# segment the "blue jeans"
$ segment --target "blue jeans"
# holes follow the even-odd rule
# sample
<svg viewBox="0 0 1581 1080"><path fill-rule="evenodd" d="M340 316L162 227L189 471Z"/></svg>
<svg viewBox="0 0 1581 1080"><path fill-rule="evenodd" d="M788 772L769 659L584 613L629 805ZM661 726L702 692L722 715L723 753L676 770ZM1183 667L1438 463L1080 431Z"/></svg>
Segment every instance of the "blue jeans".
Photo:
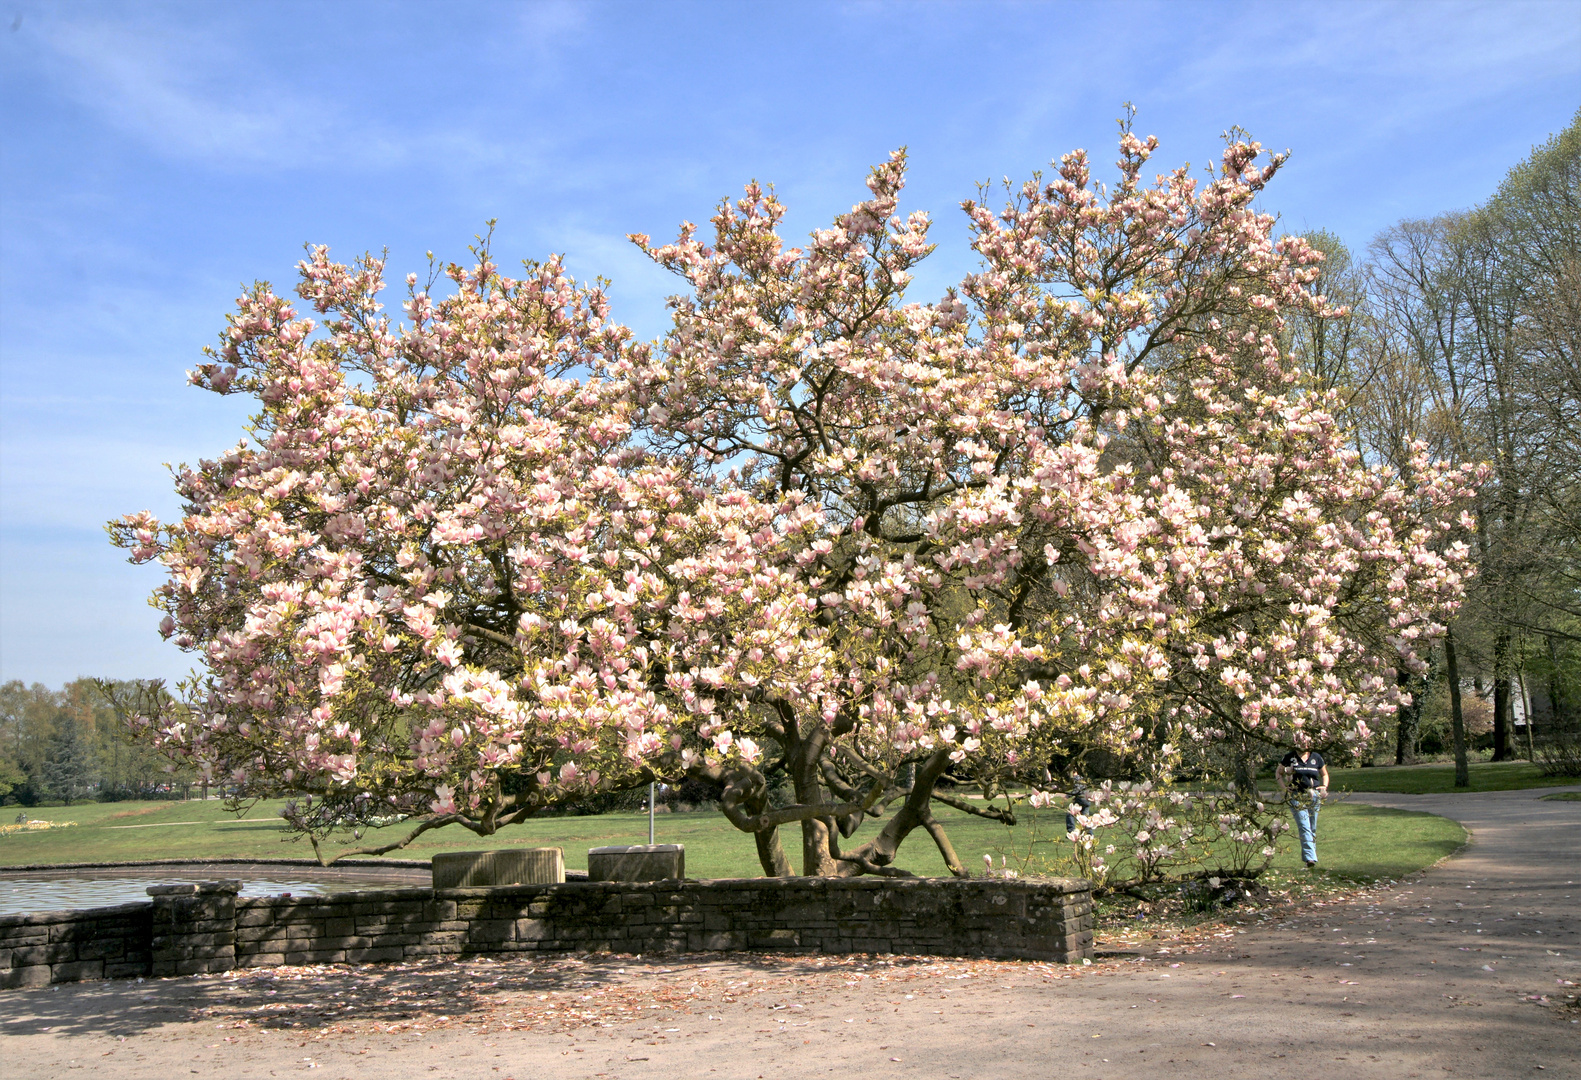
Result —
<svg viewBox="0 0 1581 1080"><path fill-rule="evenodd" d="M1081 814L1085 816L1089 812L1091 801L1083 794L1072 794L1072 801L1080 807ZM1067 836L1073 837L1078 829L1078 822L1076 816L1067 810L1066 817L1066 826Z"/></svg>
<svg viewBox="0 0 1581 1080"><path fill-rule="evenodd" d="M1295 820L1303 861L1310 864L1317 862L1316 836L1321 797L1315 791L1303 793L1291 793L1288 797L1288 802Z"/></svg>

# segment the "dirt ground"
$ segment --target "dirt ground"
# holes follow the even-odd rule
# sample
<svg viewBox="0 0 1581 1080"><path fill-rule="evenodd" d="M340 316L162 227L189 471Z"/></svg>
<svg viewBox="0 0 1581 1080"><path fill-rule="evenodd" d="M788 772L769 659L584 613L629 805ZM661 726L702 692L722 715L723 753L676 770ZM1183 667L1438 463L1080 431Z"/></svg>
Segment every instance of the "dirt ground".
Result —
<svg viewBox="0 0 1581 1080"><path fill-rule="evenodd" d="M1408 881L1330 902L1248 916L1143 946L1116 947L1090 966L860 957L573 958L342 968L289 968L204 977L87 983L0 994L0 1073L11 1080L88 1075L175 1080L186 1075L432 1078L792 1078L824 1076L991 1078L1067 1076L1082 1080L1247 1076L1263 1078L1581 1077L1581 802L1538 802L1542 790L1446 796L1355 796L1359 800L1444 814L1468 825L1473 841L1463 853Z"/></svg>

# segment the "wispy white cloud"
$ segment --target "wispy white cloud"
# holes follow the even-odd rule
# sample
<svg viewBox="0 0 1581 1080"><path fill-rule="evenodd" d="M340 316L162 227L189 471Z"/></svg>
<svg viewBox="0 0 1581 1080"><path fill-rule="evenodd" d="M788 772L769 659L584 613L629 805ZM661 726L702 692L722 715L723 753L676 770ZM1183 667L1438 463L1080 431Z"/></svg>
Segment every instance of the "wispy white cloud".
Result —
<svg viewBox="0 0 1581 1080"><path fill-rule="evenodd" d="M568 0L538 0L514 5L515 33L510 35L512 47L526 47L537 64L558 64L565 55L567 45L584 34L589 26L589 5Z"/></svg>
<svg viewBox="0 0 1581 1080"><path fill-rule="evenodd" d="M1363 131L1411 124L1428 115L1451 115L1474 102L1486 102L1509 88L1529 86L1546 76L1575 75L1575 58L1581 51L1581 23L1573 0L1506 0L1500 3L1244 4L1213 6L1231 33L1204 25L1181 55L1172 78L1176 91L1192 96L1233 92L1251 109L1272 102L1301 111L1344 109L1343 122ZM1370 108L1358 108L1358 92Z"/></svg>
<svg viewBox="0 0 1581 1080"><path fill-rule="evenodd" d="M29 39L38 47L31 59L60 94L92 112L108 126L162 154L223 170L351 168L365 174L423 162L471 168L509 160L517 167L544 154L544 142L527 132L523 139L433 116L431 109L413 109L411 123L391 123L399 113L378 98L385 94L423 93L421 87L395 85L376 77L349 93L328 93L294 66L271 64L248 40L258 28L237 18L179 18L175 10L59 7L29 23ZM490 49L519 60L524 83L551 82L569 41L583 32L586 17L580 5L555 1L509 5L509 16ZM455 72L436 72L440 84L453 83ZM377 66L376 59L358 56L358 67Z"/></svg>
<svg viewBox="0 0 1581 1080"><path fill-rule="evenodd" d="M322 149L331 138L335 120L324 104L307 100L275 80L239 52L228 36L211 29L165 21L157 25L57 8L56 17L40 21L33 34L44 49L43 66L64 94L99 115L106 124L163 152L223 165L251 167L268 162L297 162Z"/></svg>

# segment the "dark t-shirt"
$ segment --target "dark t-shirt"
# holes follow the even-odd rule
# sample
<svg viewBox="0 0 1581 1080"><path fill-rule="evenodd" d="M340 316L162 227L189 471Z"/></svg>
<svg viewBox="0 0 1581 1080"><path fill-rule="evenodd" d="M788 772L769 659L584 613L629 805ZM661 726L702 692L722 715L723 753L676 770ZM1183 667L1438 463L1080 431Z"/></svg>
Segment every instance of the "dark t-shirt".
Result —
<svg viewBox="0 0 1581 1080"><path fill-rule="evenodd" d="M1301 752L1292 750L1280 761L1289 776L1291 785L1296 790L1305 791L1322 786L1322 774L1325 764L1322 755L1312 750L1304 759Z"/></svg>

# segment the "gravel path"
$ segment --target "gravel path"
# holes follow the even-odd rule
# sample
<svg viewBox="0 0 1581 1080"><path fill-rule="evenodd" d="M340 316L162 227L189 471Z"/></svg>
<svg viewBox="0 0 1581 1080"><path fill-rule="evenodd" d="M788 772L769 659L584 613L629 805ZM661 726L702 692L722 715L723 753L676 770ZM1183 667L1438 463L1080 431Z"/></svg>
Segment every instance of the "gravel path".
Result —
<svg viewBox="0 0 1581 1080"><path fill-rule="evenodd" d="M748 957L650 961L628 957L337 968L295 968L181 979L89 983L0 994L0 1072L16 1080L84 1075L171 1080L190 1075L429 1078L795 1078L859 1073L865 1077L1046 1078L1256 1077L1260 1079L1581 1076L1581 829L1581 802L1538 802L1541 790L1444 796L1353 795L1356 801L1442 813L1467 825L1474 839L1463 853L1410 881L1338 901L1207 928L1136 955L1108 957L1088 967L1002 962Z"/></svg>

